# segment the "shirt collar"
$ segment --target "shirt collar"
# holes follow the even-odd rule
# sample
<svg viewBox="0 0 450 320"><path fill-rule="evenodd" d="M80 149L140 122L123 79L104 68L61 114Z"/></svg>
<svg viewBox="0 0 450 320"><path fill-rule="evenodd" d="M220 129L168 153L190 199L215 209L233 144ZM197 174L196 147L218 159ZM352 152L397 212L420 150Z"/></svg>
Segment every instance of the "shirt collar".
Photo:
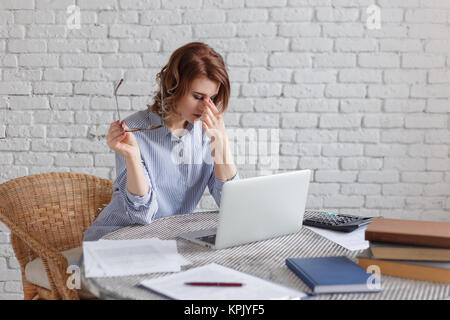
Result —
<svg viewBox="0 0 450 320"><path fill-rule="evenodd" d="M161 125L162 121L160 116L154 113L149 110L148 112L148 116L150 123L150 125ZM172 133L168 128L167 126L163 125L163 127L156 129L155 130L165 137L172 135ZM187 126L186 126L185 130L187 130L187 133L183 135L183 136L178 139L181 139L184 135L189 134L193 133L194 124L188 122Z"/></svg>

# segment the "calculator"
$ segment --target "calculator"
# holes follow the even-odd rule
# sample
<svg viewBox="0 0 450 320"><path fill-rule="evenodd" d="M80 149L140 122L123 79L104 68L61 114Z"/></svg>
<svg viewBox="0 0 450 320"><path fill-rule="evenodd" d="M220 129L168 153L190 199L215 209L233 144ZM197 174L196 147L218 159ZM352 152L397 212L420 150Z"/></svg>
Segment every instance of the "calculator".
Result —
<svg viewBox="0 0 450 320"><path fill-rule="evenodd" d="M370 224L374 217L364 217L349 215L340 214L321 211L305 211L303 221L303 225L345 232L350 232L355 230L362 226Z"/></svg>

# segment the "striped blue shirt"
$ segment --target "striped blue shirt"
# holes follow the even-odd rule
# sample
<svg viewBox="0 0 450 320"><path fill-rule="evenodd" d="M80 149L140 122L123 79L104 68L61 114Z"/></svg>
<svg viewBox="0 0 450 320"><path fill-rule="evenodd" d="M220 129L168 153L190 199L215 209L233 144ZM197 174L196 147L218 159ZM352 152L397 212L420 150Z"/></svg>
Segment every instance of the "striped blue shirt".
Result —
<svg viewBox="0 0 450 320"><path fill-rule="evenodd" d="M127 171L125 158L116 152L115 156L116 168L116 179L113 186L113 194L110 203L105 207L89 229L84 232L84 241L96 241L106 234L127 226L137 224L148 224L159 218L180 214L190 213L194 211L207 186L216 203L220 208L220 201L222 188L225 182L216 178L214 172L214 162L211 152L210 139L202 129L201 122L197 120L194 124L188 123L180 138L172 132L165 126L151 131L147 130L139 131L134 133L140 149L142 162L147 181L150 187L148 195L140 196L130 193L126 186L127 178ZM135 113L123 120L129 128L145 128L151 125L161 125L161 117L146 109ZM239 175L237 174L231 180L239 179Z"/></svg>

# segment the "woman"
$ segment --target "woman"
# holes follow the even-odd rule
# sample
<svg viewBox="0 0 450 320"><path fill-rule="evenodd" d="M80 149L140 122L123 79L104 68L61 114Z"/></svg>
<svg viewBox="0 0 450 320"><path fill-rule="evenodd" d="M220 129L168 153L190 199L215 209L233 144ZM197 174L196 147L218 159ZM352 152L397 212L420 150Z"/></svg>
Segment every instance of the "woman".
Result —
<svg viewBox="0 0 450 320"><path fill-rule="evenodd" d="M105 207L97 219L84 234L84 241L97 240L106 234L129 225L138 224L147 224L158 218L179 214L193 212L207 185L216 203L220 206L221 190L225 182L239 178L230 150L223 119L223 115L227 108L230 94L230 84L223 58L206 44L195 42L183 46L175 51L157 76L161 85L154 97L154 103L145 110L134 113L121 122L117 121L111 124L107 136L107 145L116 152L116 178L111 202ZM159 129L127 132L129 128L144 128L161 125Z"/></svg>

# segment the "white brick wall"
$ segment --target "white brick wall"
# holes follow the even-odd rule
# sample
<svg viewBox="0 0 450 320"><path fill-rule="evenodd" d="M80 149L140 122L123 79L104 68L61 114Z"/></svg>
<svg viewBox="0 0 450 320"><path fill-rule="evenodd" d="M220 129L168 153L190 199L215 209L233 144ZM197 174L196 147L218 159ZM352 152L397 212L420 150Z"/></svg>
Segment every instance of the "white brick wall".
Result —
<svg viewBox="0 0 450 320"><path fill-rule="evenodd" d="M113 82L122 76L126 79L119 100L122 117L145 108L155 87L154 78L173 50L190 41L207 42L224 56L231 74L232 98L226 119L229 128L280 129L279 168L283 171L309 168L314 171L307 207L365 215L450 221L450 26L450 2L446 0L341 0L337 1L323 0L144 0L1 0L0 9L0 183L21 176L51 171L77 171L114 179L114 157L104 141L110 123L116 119L113 91ZM9 242L9 230L0 223L0 299L22 298L20 271ZM381 30L367 30L367 7L374 4L381 6ZM67 6L74 4L81 8L81 29L67 29ZM239 164L241 177L260 175L260 164ZM205 209L216 206L207 192L198 207Z"/></svg>

